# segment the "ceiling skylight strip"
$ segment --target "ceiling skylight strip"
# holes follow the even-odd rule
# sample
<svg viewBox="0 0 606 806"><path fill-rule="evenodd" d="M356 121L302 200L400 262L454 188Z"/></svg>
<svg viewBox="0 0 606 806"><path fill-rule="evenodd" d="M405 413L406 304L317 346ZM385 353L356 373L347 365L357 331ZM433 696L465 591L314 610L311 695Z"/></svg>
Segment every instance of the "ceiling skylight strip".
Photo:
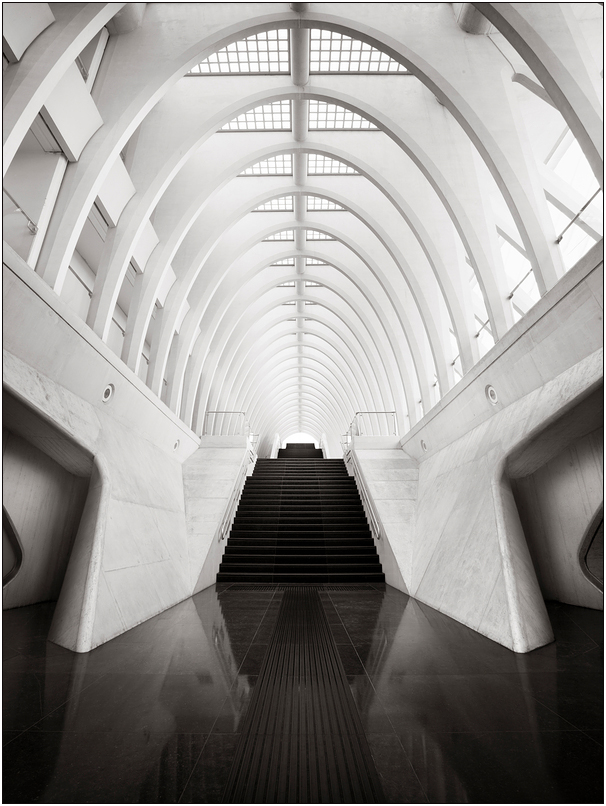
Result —
<svg viewBox="0 0 606 806"><path fill-rule="evenodd" d="M343 107L322 101L314 100L309 100L309 121L308 125L310 130L378 130L376 126L370 121L356 113Z"/></svg>
<svg viewBox="0 0 606 806"><path fill-rule="evenodd" d="M283 230L268 236L262 240L267 241L294 241L294 229L289 229L287 230Z"/></svg>
<svg viewBox="0 0 606 806"><path fill-rule="evenodd" d="M306 266L323 266L330 265L325 261L307 257L305 263Z"/></svg>
<svg viewBox="0 0 606 806"><path fill-rule="evenodd" d="M271 199L255 208L252 212L276 212L280 211L293 212L293 196L283 196L277 198Z"/></svg>
<svg viewBox="0 0 606 806"><path fill-rule="evenodd" d="M291 129L291 111L290 100L281 100L253 108L246 111L223 126L221 131L287 131Z"/></svg>
<svg viewBox="0 0 606 806"><path fill-rule="evenodd" d="M232 43L211 55L189 71L188 75L235 74L290 74L289 35L287 29L261 32L245 39Z"/></svg>
<svg viewBox="0 0 606 806"><path fill-rule="evenodd" d="M295 261L294 257L289 257L291 258L287 258L273 262L271 265L274 266L293 266L295 265Z"/></svg>
<svg viewBox="0 0 606 806"><path fill-rule="evenodd" d="M292 154L280 154L260 161L245 169L239 176L261 176L284 175L292 175Z"/></svg>
<svg viewBox="0 0 606 806"><path fill-rule="evenodd" d="M323 155L310 153L307 162L307 175L360 175L355 169L338 160Z"/></svg>
<svg viewBox="0 0 606 806"><path fill-rule="evenodd" d="M377 73L408 73L405 67L385 53L364 42L333 31L312 29L310 45L310 73L331 73L354 72Z"/></svg>
<svg viewBox="0 0 606 806"><path fill-rule="evenodd" d="M329 240L333 241L337 239L332 236L327 234L319 231L307 229L306 232L306 241L312 241Z"/></svg>
<svg viewBox="0 0 606 806"><path fill-rule="evenodd" d="M307 212L318 211L345 211L345 208L338 204L330 200L315 196L307 196Z"/></svg>

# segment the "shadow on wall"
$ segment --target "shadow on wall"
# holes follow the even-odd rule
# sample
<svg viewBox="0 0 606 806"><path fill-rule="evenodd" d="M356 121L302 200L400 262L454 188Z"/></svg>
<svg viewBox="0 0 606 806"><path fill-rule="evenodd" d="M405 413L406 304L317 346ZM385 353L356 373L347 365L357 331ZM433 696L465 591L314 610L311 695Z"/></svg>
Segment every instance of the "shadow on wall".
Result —
<svg viewBox="0 0 606 806"><path fill-rule="evenodd" d="M603 587L595 575L588 572L586 559L599 527L603 505L603 390L602 386L528 440L508 457L507 472L542 594L546 599L589 608L603 609ZM591 555L592 566L595 562L594 556L599 549L599 536Z"/></svg>
<svg viewBox="0 0 606 806"><path fill-rule="evenodd" d="M3 610L58 599L87 495L92 466L92 458L13 395L3 392L4 427L3 432L3 489L6 511L21 545L21 563L17 563L19 550L10 538L9 530L3 529L3 566L12 567L3 583Z"/></svg>

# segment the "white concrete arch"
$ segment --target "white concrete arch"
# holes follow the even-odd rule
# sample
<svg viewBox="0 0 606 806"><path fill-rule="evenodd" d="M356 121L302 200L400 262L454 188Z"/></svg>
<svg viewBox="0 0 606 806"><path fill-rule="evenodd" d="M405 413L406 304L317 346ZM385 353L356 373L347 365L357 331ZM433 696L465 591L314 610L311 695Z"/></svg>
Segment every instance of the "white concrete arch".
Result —
<svg viewBox="0 0 606 806"><path fill-rule="evenodd" d="M400 337L398 325L403 329L402 321L389 316L390 301L395 299L395 292L390 295L387 291L381 299L377 298L376 293L365 282L352 275L340 261L334 261L336 270L342 275L346 288L349 282L361 293L360 303L367 302L384 329L395 355L398 356L400 352L397 342ZM193 308L188 314L189 322L184 323L184 343L180 352L181 358L177 362L174 376L168 380L171 385L170 405L176 407L180 398L180 391L189 349L190 339L187 334L194 333L198 327L202 327L202 319ZM224 307L233 303L234 298L232 290L234 279L225 282L225 290L222 296L216 295L209 299L206 309L211 311L212 319L203 324L209 338L221 317ZM284 267L277 278L271 278L255 293L260 296L275 287L277 282L296 281L302 277ZM258 265L254 270L241 277L236 276L235 281L239 287L238 294L244 293L248 297L250 292L248 287L252 279L263 273L268 268L276 272L275 268ZM405 353L399 361L401 374L406 388L416 393L419 382L411 383L416 371L413 365L408 366ZM334 283L325 283L326 275L318 274L310 267L306 270L305 277L310 280L322 283L339 295L338 285ZM359 315L364 319L367 315L360 309ZM200 342L197 349L203 349ZM322 255L321 251L313 254Z"/></svg>
<svg viewBox="0 0 606 806"><path fill-rule="evenodd" d="M365 357L368 370L373 372L382 391L382 398L392 406L393 402L405 399L400 379L389 375L389 369L395 370L395 361L390 354L381 354L379 347L381 340L375 329L365 322L361 322L347 311L336 311L325 308L320 300L314 312L314 317L321 321L332 325L359 345L359 353ZM261 319L275 307L275 301L268 302L264 298L249 306L243 306L232 315L239 320L237 329L231 322L225 321L223 327L215 340L216 345L206 366L198 359L192 367L192 381L190 389L197 387L198 378L204 373L206 377L203 381L200 399L201 405L205 406L217 371L221 375L230 362L233 352L240 349L247 336L247 323L257 317ZM186 422L188 421L193 403L192 392L184 397ZM287 301L291 296L284 296L281 301Z"/></svg>
<svg viewBox="0 0 606 806"><path fill-rule="evenodd" d="M371 337L367 337L361 329L356 329L351 321L344 321L343 316L336 316L324 308L322 312L314 311L314 317L328 328L334 330L356 358L352 366L364 368L365 375L377 389L376 399L382 401L383 406L399 399L393 392L383 361L383 357L379 356ZM232 329L227 336L223 335L215 353L210 359L210 365L205 372L199 397L200 408L206 408L208 397L214 374L220 363L227 367L232 357L245 343L249 329L246 325L247 321L253 323L257 319L262 320L266 314L272 314L275 308L275 303L261 300L241 316L242 326L240 335ZM202 373L201 361L197 360L192 366L189 378L189 391L184 394L184 416L189 420L195 391ZM290 319L291 313L282 314L278 313L272 316Z"/></svg>

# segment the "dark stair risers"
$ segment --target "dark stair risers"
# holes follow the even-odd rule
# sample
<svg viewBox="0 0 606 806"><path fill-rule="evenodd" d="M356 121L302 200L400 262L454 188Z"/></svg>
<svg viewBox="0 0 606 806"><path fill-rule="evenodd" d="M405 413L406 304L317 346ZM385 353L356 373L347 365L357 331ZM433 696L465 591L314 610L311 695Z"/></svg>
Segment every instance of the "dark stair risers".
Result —
<svg viewBox="0 0 606 806"><path fill-rule="evenodd" d="M343 460L323 460L322 453L310 445L291 445L274 460L258 460L253 475L247 479L217 577L217 582L239 582L315 584L327 583L384 582L384 576L354 480L348 476Z"/></svg>

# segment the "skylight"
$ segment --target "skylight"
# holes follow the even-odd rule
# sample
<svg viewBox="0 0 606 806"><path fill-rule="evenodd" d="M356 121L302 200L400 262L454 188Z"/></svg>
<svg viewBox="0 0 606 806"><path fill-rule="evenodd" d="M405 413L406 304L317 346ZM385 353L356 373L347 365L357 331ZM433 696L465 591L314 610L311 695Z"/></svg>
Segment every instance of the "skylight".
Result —
<svg viewBox="0 0 606 806"><path fill-rule="evenodd" d="M267 241L294 241L294 229L289 229L287 230L283 230L268 236L262 240Z"/></svg>
<svg viewBox="0 0 606 806"><path fill-rule="evenodd" d="M246 111L223 126L221 131L283 131L291 129L291 113L290 100L281 100L253 108Z"/></svg>
<svg viewBox="0 0 606 806"><path fill-rule="evenodd" d="M307 161L307 171L308 175L360 175L354 168L340 161L323 155L309 153Z"/></svg>
<svg viewBox="0 0 606 806"><path fill-rule="evenodd" d="M368 44L333 31L312 29L310 45L310 73L343 72L390 73L407 73L406 68L386 54Z"/></svg>
<svg viewBox="0 0 606 806"><path fill-rule="evenodd" d="M309 258L309 256L306 260L305 265L308 266L324 266L329 265L326 261L320 260L313 258Z"/></svg>
<svg viewBox="0 0 606 806"><path fill-rule="evenodd" d="M226 47L218 51L191 69L187 75L271 73L290 74L289 45L289 35L287 29L262 32L242 40L231 43Z"/></svg>
<svg viewBox="0 0 606 806"><path fill-rule="evenodd" d="M307 212L316 211L343 211L346 209L338 204L327 199L315 196L307 196Z"/></svg>
<svg viewBox="0 0 606 806"><path fill-rule="evenodd" d="M291 258L286 258L276 261L271 264L273 266L293 266L295 265L295 261L294 257L289 257Z"/></svg>
<svg viewBox="0 0 606 806"><path fill-rule="evenodd" d="M288 281L278 284L277 288L278 287L280 288L283 287L295 287L297 283L293 280L294 281Z"/></svg>
<svg viewBox="0 0 606 806"><path fill-rule="evenodd" d="M274 156L256 163L243 171L239 176L251 176L292 175L292 154L283 154Z"/></svg>
<svg viewBox="0 0 606 806"><path fill-rule="evenodd" d="M305 287L323 287L321 283L318 283L314 281L305 281Z"/></svg>
<svg viewBox="0 0 606 806"><path fill-rule="evenodd" d="M306 232L306 241L312 241L329 240L333 241L336 240L334 237L323 232L308 229Z"/></svg>
<svg viewBox="0 0 606 806"><path fill-rule="evenodd" d="M309 100L309 129L312 130L358 130L362 129L371 130L377 130L377 128L372 122L352 111L340 106L322 101L314 100Z"/></svg>
<svg viewBox="0 0 606 806"><path fill-rule="evenodd" d="M281 197L271 199L255 208L252 212L264 212L293 211L293 196L283 196Z"/></svg>

